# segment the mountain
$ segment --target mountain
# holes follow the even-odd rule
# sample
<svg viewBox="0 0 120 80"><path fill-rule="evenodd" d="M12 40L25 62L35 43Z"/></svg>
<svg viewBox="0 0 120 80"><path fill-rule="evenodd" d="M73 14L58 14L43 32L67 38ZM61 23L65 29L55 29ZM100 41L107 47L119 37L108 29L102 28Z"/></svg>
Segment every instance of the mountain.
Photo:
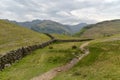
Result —
<svg viewBox="0 0 120 80"><path fill-rule="evenodd" d="M47 33L51 33L64 34L71 34L69 32L72 30L66 25L61 24L57 22L49 20L35 20L31 21L21 22L13 21L9 21L12 22L21 26L28 28L37 32Z"/></svg>
<svg viewBox="0 0 120 80"><path fill-rule="evenodd" d="M48 20L43 20L41 23L37 24L33 27L31 27L31 29L36 31L39 32L51 33L64 34L69 34L70 28L67 26L54 21Z"/></svg>
<svg viewBox="0 0 120 80"><path fill-rule="evenodd" d="M4 20L0 20L0 54L5 53L3 52L9 51L13 49L15 49L19 47L30 45L40 43L46 41L50 40L49 39L46 35L39 33L36 32L23 27L17 25L9 22L9 21Z"/></svg>
<svg viewBox="0 0 120 80"><path fill-rule="evenodd" d="M79 32L75 35L80 36L86 38L98 38L107 37L111 36L115 34L119 34L120 32L120 20L119 19L117 20L105 21L98 23L90 25L87 26L81 29L80 32Z"/></svg>
<svg viewBox="0 0 120 80"><path fill-rule="evenodd" d="M71 26L69 26L73 33L77 33L78 32L84 27L88 25L87 23L79 23L79 24Z"/></svg>
<svg viewBox="0 0 120 80"><path fill-rule="evenodd" d="M41 20L35 20L31 21L21 22L13 21L9 21L12 22L21 26L31 29L31 27L33 27L37 24L39 24L43 21Z"/></svg>
<svg viewBox="0 0 120 80"><path fill-rule="evenodd" d="M52 33L63 34L72 34L77 32L83 27L87 25L86 23L81 23L77 25L65 25L58 22L57 22L50 20L33 20L33 21L19 22L13 21L9 21L12 22L21 26L23 26L27 28L31 29L38 32Z"/></svg>

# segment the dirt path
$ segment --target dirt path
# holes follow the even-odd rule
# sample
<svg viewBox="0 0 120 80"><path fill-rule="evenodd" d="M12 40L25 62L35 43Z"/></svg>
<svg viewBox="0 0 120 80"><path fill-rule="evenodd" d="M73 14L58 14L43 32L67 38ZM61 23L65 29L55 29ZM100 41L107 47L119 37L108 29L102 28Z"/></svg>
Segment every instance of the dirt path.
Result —
<svg viewBox="0 0 120 80"><path fill-rule="evenodd" d="M89 54L89 50L85 48L89 43L90 42L87 42L83 44L80 46L80 49L85 53L79 56L77 57L79 58L73 58L70 62L65 65L55 68L39 76L32 79L30 80L50 80L54 78L55 76L61 72L63 72L69 70L71 68L81 60L81 59Z"/></svg>

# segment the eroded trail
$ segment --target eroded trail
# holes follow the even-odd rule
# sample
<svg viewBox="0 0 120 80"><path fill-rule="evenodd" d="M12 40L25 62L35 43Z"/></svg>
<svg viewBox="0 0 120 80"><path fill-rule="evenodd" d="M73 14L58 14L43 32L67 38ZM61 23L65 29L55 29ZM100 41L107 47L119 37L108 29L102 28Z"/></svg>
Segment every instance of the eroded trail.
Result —
<svg viewBox="0 0 120 80"><path fill-rule="evenodd" d="M54 78L55 76L61 72L63 72L69 70L71 68L81 60L81 59L89 54L89 50L85 47L88 46L89 42L87 42L83 44L80 46L80 48L83 52L85 54L82 54L76 58L73 58L71 61L64 65L53 69L39 76L32 79L30 80L50 80Z"/></svg>

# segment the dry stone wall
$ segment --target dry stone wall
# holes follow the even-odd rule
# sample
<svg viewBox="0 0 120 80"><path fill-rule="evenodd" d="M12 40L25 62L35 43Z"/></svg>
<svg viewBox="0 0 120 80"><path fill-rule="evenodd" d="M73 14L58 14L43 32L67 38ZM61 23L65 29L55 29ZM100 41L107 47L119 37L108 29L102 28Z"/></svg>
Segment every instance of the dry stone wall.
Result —
<svg viewBox="0 0 120 80"><path fill-rule="evenodd" d="M63 40L57 39L57 42L80 42L94 40L92 39L75 39L67 40Z"/></svg>
<svg viewBox="0 0 120 80"><path fill-rule="evenodd" d="M37 50L35 49L40 49L45 47L55 42L76 42L87 41L94 40L92 39L88 39L78 40L80 39L76 40L61 40L53 38L53 39L49 41L38 45L34 45L20 48L16 50L11 51L7 53L4 55L0 56L0 70L4 69L5 67L9 66L13 63L17 61L30 54L32 53L30 52Z"/></svg>
<svg viewBox="0 0 120 80"><path fill-rule="evenodd" d="M9 66L13 63L21 59L27 55L31 54L31 52L37 49L43 48L47 46L56 41L54 38L53 40L51 40L47 42L37 45L34 45L20 48L16 50L14 50L9 52L4 55L0 56L0 70L4 69L5 67Z"/></svg>

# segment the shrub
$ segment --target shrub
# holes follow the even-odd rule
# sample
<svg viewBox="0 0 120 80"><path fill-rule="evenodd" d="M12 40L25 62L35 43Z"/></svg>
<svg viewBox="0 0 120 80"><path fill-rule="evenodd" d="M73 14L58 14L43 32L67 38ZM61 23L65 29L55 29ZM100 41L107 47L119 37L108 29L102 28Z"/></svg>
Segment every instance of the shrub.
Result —
<svg viewBox="0 0 120 80"><path fill-rule="evenodd" d="M73 44L72 49L76 49L77 47L78 46L74 45Z"/></svg>
<svg viewBox="0 0 120 80"><path fill-rule="evenodd" d="M53 49L53 47L51 46L49 46L49 49Z"/></svg>

